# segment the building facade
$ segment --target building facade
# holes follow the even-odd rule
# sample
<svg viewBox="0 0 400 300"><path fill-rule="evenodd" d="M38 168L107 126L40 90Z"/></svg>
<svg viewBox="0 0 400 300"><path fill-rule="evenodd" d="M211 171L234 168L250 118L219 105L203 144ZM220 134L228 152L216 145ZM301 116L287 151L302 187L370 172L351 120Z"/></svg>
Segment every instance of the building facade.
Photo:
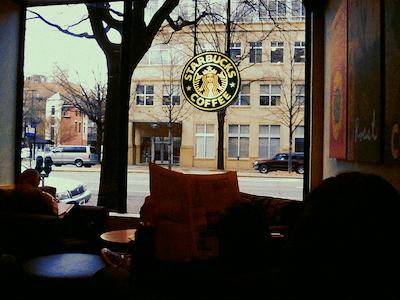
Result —
<svg viewBox="0 0 400 300"><path fill-rule="evenodd" d="M268 158L281 151L303 151L304 131L304 105L305 13L300 1L277 1L285 4L272 6L251 9L241 6L243 1L233 3L231 14L230 56L237 64L241 74L241 85L240 92L235 102L227 108L224 126L224 160L226 169L251 169L253 160L260 158ZM172 155L174 163L184 167L217 168L218 125L216 112L206 112L195 109L184 99L180 89L180 75L184 65L196 52L211 51L227 52L227 34L226 23L210 17L203 20L196 28L196 39L192 28L173 33L167 28L158 35L152 46L136 69L132 79L132 96L130 109L129 162L134 165L153 161L160 163L168 163L168 148L172 140ZM189 5L180 7L178 12L193 16ZM172 138L168 137L171 128ZM225 8L221 7L219 16Z"/></svg>
<svg viewBox="0 0 400 300"><path fill-rule="evenodd" d="M46 118L47 122L45 135L47 139L52 140L57 145L87 145L88 137L88 120L87 116L83 114L76 108L71 105L65 104L60 93L56 93L46 100Z"/></svg>

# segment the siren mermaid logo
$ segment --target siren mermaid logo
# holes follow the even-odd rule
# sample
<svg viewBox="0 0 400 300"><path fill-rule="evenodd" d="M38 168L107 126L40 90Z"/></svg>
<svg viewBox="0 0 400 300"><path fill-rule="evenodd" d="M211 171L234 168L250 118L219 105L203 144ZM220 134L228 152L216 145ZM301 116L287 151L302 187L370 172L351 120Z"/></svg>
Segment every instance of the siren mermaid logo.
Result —
<svg viewBox="0 0 400 300"><path fill-rule="evenodd" d="M237 95L240 87L240 75L236 65L230 58L223 54L218 52L204 52L194 57L186 63L182 73L181 82L181 88L186 99L194 106L199 109L206 111L215 111L225 107L232 103Z"/></svg>

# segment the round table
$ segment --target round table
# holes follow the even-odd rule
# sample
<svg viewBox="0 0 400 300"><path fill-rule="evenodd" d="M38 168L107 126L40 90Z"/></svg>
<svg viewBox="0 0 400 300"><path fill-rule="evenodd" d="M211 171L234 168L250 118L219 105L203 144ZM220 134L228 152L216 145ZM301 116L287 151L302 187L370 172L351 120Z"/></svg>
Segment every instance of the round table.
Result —
<svg viewBox="0 0 400 300"><path fill-rule="evenodd" d="M123 244L127 244L135 240L135 235L136 229L122 229L124 230L119 230L104 232L106 233L101 234L101 239L109 243Z"/></svg>
<svg viewBox="0 0 400 300"><path fill-rule="evenodd" d="M134 243L136 229L121 229L123 230L119 230L109 231L104 233L100 236L103 241L105 242L106 246L115 251L119 251L127 253L131 252L131 250L130 246L133 241Z"/></svg>
<svg viewBox="0 0 400 300"><path fill-rule="evenodd" d="M66 299L70 296L75 297L82 292L90 291L94 293L96 289L95 287L94 276L97 272L105 267L105 264L100 256L92 254L80 253L60 253L62 254L47 255L34 258L27 261L22 264L23 271L26 275L27 285L26 293L31 296L34 295L41 298L45 295L49 295L54 299Z"/></svg>

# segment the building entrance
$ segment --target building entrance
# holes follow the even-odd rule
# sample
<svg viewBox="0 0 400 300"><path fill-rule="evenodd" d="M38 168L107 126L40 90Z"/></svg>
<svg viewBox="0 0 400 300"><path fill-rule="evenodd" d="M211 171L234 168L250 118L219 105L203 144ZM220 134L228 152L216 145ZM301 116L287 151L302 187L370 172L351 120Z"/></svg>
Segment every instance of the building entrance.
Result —
<svg viewBox="0 0 400 300"><path fill-rule="evenodd" d="M168 142L167 138L159 137L154 137L154 162L158 164L168 163Z"/></svg>
<svg viewBox="0 0 400 300"><path fill-rule="evenodd" d="M167 137L141 137L141 163L154 162L158 164L168 164L168 146L169 142ZM179 164L180 160L180 155L181 137L174 137L172 143L172 160L173 164Z"/></svg>

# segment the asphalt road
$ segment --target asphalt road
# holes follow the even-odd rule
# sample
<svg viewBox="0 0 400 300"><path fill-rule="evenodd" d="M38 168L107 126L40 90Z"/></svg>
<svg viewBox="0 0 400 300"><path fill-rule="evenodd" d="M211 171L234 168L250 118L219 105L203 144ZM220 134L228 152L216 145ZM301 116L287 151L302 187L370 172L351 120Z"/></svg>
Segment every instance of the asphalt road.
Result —
<svg viewBox="0 0 400 300"><path fill-rule="evenodd" d="M268 195L270 196L301 200L303 191L303 178L298 176L289 177L281 176L271 177L273 176L260 176L255 172L253 177L251 173L238 173L238 178L240 191L258 195ZM138 213L144 201L145 196L149 195L149 173L143 170L134 171L128 172L127 209L129 213ZM91 205L97 205L97 199L100 174L99 170L88 168L64 167L54 168L50 176L54 176L82 181L92 192L92 196L88 203ZM208 173L206 170L201 173Z"/></svg>

